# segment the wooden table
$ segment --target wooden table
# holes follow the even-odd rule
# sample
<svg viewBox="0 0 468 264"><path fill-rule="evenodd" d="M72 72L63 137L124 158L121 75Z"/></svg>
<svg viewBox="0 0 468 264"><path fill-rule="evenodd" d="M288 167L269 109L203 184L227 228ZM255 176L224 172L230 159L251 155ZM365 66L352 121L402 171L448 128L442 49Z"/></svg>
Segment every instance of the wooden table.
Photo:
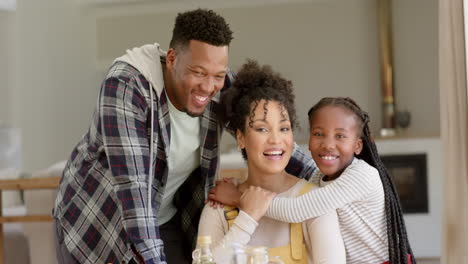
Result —
<svg viewBox="0 0 468 264"><path fill-rule="evenodd" d="M8 216L3 216L2 211L3 207L2 200L2 191L7 190L15 190L19 191L24 190L56 189L57 189L59 185L60 177L46 177L44 178L14 179L10 180L0 180L0 264L4 264L4 241L3 224L7 223L20 222L49 222L53 220L52 216L50 214L38 215Z"/></svg>

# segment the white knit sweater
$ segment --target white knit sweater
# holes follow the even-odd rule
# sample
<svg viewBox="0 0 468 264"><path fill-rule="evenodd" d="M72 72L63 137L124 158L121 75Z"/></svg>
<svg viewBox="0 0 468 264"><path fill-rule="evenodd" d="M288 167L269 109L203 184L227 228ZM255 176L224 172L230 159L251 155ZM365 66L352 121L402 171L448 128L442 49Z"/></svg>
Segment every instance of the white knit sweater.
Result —
<svg viewBox="0 0 468 264"><path fill-rule="evenodd" d="M231 228L229 228L224 214L224 210L220 208L214 209L207 204L203 210L200 220L198 235L209 235L212 239L212 247L213 253L216 263L229 263L229 246L235 243L242 245L276 247L286 245L290 243L289 224L264 217L257 222L241 209ZM345 264L345 250L339 228L338 220L336 211L332 211L322 216L302 222L303 224L304 240L307 246L308 254L308 263ZM285 192L278 194L281 197L296 197L306 182L307 181L301 180Z"/></svg>
<svg viewBox="0 0 468 264"><path fill-rule="evenodd" d="M354 159L339 178L325 184L322 180L323 174L319 173L314 174L311 181L324 187L314 189L301 197L293 198L275 198L269 208L267 216L284 222L302 222L307 219L319 216L333 210L337 211L340 227L346 250L346 258L348 264L382 263L388 260L388 246L384 194L383 187L377 170L362 160Z"/></svg>

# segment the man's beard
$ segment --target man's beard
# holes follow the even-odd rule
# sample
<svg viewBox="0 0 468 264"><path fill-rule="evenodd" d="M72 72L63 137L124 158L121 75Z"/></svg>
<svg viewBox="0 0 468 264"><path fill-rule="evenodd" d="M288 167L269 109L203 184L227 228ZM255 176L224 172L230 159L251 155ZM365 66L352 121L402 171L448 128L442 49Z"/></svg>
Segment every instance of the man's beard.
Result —
<svg viewBox="0 0 468 264"><path fill-rule="evenodd" d="M187 109L186 109L185 113L191 117L198 117L202 116L205 110L206 110L206 106L205 109L200 113L196 113L192 112Z"/></svg>

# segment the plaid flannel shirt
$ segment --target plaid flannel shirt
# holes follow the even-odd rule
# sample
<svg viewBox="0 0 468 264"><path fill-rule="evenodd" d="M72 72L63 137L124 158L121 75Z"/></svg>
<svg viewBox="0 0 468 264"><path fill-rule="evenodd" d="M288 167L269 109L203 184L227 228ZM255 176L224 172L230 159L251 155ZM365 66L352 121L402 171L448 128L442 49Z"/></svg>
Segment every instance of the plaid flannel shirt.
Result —
<svg viewBox="0 0 468 264"><path fill-rule="evenodd" d="M150 140L150 85L143 75L127 63L117 62L111 68L102 86L97 106L90 128L74 149L63 173L53 214L64 231L64 242L71 254L80 263L126 263L135 258L132 245L144 259L146 263L165 263L163 243L159 235L158 212L163 196L168 173L166 155L168 151L171 133L167 97L164 91L158 96L154 97L154 152L155 162L152 198L152 212L148 212L146 204L148 184ZM214 185L214 180L219 168L218 142L222 130L217 118L219 104L212 100L200 119L201 152L200 165L177 191L174 202L181 217L181 226L187 242L187 251L191 251L195 243L199 219L208 190ZM302 178L308 178L315 169L315 163L297 147L286 171ZM231 78L226 78L225 89L230 86Z"/></svg>

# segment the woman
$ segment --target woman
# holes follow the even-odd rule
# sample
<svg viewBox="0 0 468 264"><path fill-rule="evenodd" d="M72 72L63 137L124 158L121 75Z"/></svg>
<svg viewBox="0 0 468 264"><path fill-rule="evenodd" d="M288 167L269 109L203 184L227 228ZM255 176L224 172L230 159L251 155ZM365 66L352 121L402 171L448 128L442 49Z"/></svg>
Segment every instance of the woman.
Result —
<svg viewBox="0 0 468 264"><path fill-rule="evenodd" d="M345 263L345 251L339 228L338 219L335 211L299 224L290 224L263 217L274 194L280 197L296 197L316 186L289 174L284 170L292 154L294 142L292 133L295 123L294 97L291 82L283 78L268 66L260 67L256 62L250 61L241 67L232 88L221 98L226 109L224 119L235 132L238 145L248 165L248 178L238 186L240 192L250 189L263 189L263 199L250 199L244 195L241 199L246 202L240 211L234 208L213 208L208 205L203 210L199 227L199 235L208 235L212 237L213 252L216 263L228 263L228 248L234 243L253 246L267 246L270 250L270 255L279 256L287 263Z"/></svg>

